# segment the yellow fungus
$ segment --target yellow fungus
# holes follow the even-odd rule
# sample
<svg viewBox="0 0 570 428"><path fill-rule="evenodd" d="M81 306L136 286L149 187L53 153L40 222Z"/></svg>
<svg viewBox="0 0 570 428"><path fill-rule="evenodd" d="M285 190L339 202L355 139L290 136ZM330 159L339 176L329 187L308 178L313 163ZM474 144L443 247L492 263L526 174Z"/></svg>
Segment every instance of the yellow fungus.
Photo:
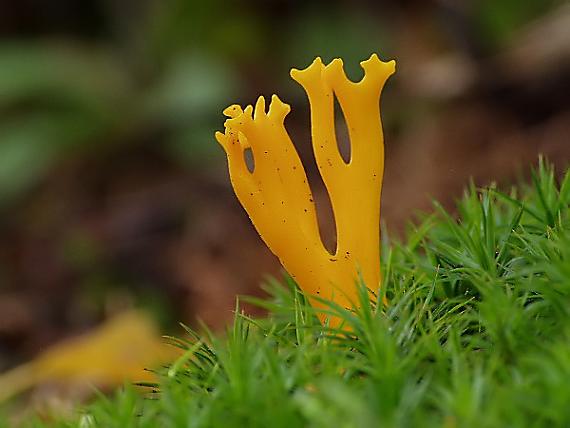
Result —
<svg viewBox="0 0 570 428"><path fill-rule="evenodd" d="M370 291L378 291L381 281L379 260L380 254L380 198L384 164L383 134L380 116L380 95L385 82L395 70L395 61L383 62L374 53L368 60L361 62L365 77L359 82L352 82L345 76L342 60L336 59L326 66L319 57L305 70L291 70L291 77L303 87L308 97L311 113L312 145L318 168L330 198L337 230L337 249L332 255L324 246L320 235L314 201L303 166L296 150L284 126L284 119L291 109L274 94L267 113L264 98L259 96L254 108L250 105L243 109L238 105L232 105L223 111L227 118L224 133L216 132L216 139L226 151L231 182L238 199L247 212L260 236L301 288L309 297L314 307L323 309L323 305L314 296L330 299L343 307L352 308L358 302L357 285L359 274ZM337 98L347 125L351 147L351 155L348 163L343 160L337 145L334 118L334 97ZM245 149L251 149L255 167L250 171L244 159ZM338 325L338 320L331 318L331 325Z"/></svg>

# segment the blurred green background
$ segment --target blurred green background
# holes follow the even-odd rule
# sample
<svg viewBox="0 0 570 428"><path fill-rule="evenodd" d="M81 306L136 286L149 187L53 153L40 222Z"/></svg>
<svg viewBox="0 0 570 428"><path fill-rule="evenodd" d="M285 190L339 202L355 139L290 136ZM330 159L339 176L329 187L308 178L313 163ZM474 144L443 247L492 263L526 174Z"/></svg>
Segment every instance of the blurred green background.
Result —
<svg viewBox="0 0 570 428"><path fill-rule="evenodd" d="M389 80L382 99L387 155L383 216L389 234L399 234L416 209L428 209L433 196L449 206L472 176L479 186L494 181L507 185L515 181L542 152L562 168L570 155L570 14L568 2L555 0L405 1L330 1L60 0L3 0L0 4L0 346L0 370L14 366L59 339L83 331L122 309L141 306L150 309L166 329L180 320L193 324L198 318L217 329L231 317L237 294L257 294L265 274L279 275L279 265L262 244L231 191L223 152L212 137L215 130L223 129L222 109L231 103L253 103L258 95L277 93L294 107L286 124L303 157L310 161L308 109L303 91L288 77L289 68L305 68L317 54L327 61L342 56L349 76L357 80L362 73L357 63L376 51L384 59L397 59L397 73ZM331 222L314 167L308 170L323 211L322 228L330 232Z"/></svg>

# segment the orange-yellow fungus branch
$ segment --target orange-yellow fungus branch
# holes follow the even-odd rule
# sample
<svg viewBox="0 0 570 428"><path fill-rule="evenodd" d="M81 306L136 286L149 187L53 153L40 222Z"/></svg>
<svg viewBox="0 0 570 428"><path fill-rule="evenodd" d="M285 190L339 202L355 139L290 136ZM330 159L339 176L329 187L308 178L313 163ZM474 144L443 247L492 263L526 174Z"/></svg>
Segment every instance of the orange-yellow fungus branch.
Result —
<svg viewBox="0 0 570 428"><path fill-rule="evenodd" d="M226 151L231 181L236 194L263 240L306 294L330 299L344 307L351 308L358 302L356 285L359 274L370 291L380 287L379 240L380 198L384 164L383 134L380 116L380 95L385 82L395 70L395 61L382 62L375 54L361 64L365 74L360 82L352 82L346 77L341 59L336 59L325 66L319 57L305 70L291 70L291 77L301 85L307 94L311 110L312 145L318 168L330 198L337 230L337 248L333 255L324 246L320 236L315 206L304 168L284 126L284 119L291 109L274 94L267 113L264 98L260 97L254 107L248 105L244 110L238 105L229 106L223 113L230 118L225 121L225 133L216 132L216 138ZM351 146L351 157L348 163L343 160L337 146L334 118L334 99L336 95L347 124ZM253 171L249 170L244 158L245 149L251 149L254 161ZM322 304L313 299L311 304L322 309Z"/></svg>

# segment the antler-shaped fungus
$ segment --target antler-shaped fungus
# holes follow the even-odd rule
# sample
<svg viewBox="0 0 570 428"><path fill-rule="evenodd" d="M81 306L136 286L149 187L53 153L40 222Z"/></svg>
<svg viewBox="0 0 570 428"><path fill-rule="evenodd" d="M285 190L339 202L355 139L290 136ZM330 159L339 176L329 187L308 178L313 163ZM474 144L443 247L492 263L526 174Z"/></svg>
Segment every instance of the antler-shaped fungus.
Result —
<svg viewBox="0 0 570 428"><path fill-rule="evenodd" d="M345 308L352 308L358 300L356 284L360 276L370 290L378 290L380 283L380 245L379 238L380 198L384 164L383 134L380 116L380 95L385 82L395 70L395 61L383 62L375 55L360 63L366 74L359 83L352 82L345 75L342 61L338 58L325 66L319 57L305 70L291 70L291 77L301 85L307 94L311 110L312 145L318 168L329 195L335 219L337 234L337 246L334 255L328 251L321 240L313 196L300 158L284 126L284 119L291 109L274 94L267 113L264 98L259 96L254 110L250 104L243 110L239 105L232 105L223 111L226 116L225 133L216 132L216 138L226 152L231 182L238 199L249 215L260 236L316 307L322 309L325 305L312 297L316 295L334 301ZM338 98L348 129L351 146L351 157L348 163L343 160L337 146L334 118L334 96ZM245 149L251 149L254 161L253 171L249 170L244 158ZM336 326L338 320L332 318L331 323Z"/></svg>

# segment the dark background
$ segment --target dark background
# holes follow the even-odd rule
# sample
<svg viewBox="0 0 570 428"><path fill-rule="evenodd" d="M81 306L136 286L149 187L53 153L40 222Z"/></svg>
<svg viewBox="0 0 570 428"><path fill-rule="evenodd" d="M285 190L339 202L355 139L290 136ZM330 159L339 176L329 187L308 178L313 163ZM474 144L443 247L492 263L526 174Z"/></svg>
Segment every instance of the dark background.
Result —
<svg viewBox="0 0 570 428"><path fill-rule="evenodd" d="M495 181L506 187L524 177L541 152L563 169L570 154L570 8L566 2L553 0L409 1L352 1L38 0L0 1L0 371L21 362L57 340L85 330L125 308L144 306L168 329L180 320L192 324L199 318L218 329L232 316L236 294L258 294L265 274L281 275L277 261L265 248L232 193L226 170L225 156L212 135L223 127L222 109L233 103L253 103L258 95L277 93L294 108L285 123L303 156L310 161L308 107L302 89L287 77L290 67L305 68L317 54L327 61L342 56L349 76L359 79L359 62L375 51L384 59L397 59L397 73L388 82L382 101L387 155L382 217L390 235L400 236L417 209L428 210L434 197L450 207L472 177L478 186ZM314 167L307 168L319 198L323 231L331 238L331 222Z"/></svg>

